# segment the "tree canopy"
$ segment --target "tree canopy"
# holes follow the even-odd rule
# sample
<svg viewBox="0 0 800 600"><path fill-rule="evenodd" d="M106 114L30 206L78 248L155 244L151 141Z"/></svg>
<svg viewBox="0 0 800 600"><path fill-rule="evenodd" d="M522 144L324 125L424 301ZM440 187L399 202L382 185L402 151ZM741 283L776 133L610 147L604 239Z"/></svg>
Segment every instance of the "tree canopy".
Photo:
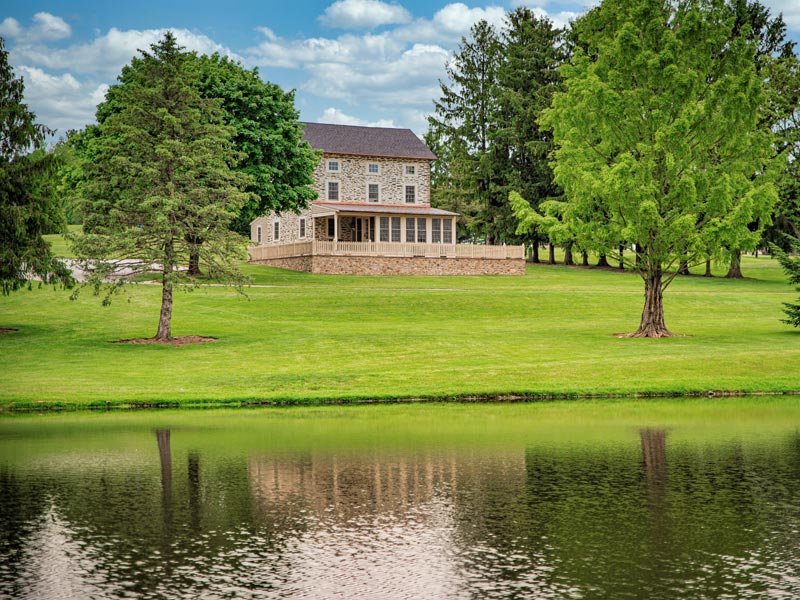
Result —
<svg viewBox="0 0 800 600"><path fill-rule="evenodd" d="M75 240L74 247L90 277L89 281L98 292L102 283L123 267L131 274L158 270L162 288L161 312L155 340L166 341L171 338L172 295L174 286L186 280L186 274L178 268L194 250L211 276L234 284L242 281L235 260L244 255L243 239L227 228L249 196L245 190L251 183L250 175L234 170L241 155L233 147L234 128L226 124L219 101L203 98L194 84L188 56L177 44L173 35L169 33L124 69L118 83L108 95L114 111L101 104L97 126L88 130L80 193L85 234ZM123 280L108 287L107 301ZM199 249L194 242L198 239L204 240Z"/></svg>
<svg viewBox="0 0 800 600"><path fill-rule="evenodd" d="M641 275L645 286L645 304L638 330L628 335L651 337L671 335L664 322L662 294L678 272L678 265L695 261L713 244L740 244L747 236L758 238L777 198L771 175L780 167L773 159L773 132L760 118L765 92L754 62L756 48L745 25L737 36L735 13L717 1L663 3L655 0L606 0L574 24L578 41L572 60L562 68L565 90L554 95L552 106L544 112L539 123L554 130L554 170L556 182L564 188L567 204L565 212L582 247L612 256L622 244L635 250L626 257L627 265Z"/></svg>
<svg viewBox="0 0 800 600"><path fill-rule="evenodd" d="M43 234L59 230L63 225L59 211L54 209L52 189L47 183L54 166L54 157L43 150L45 137L49 130L36 122L36 118L23 101L24 93L24 81L17 77L9 64L3 38L0 37L0 289L4 295L30 284L32 276L46 282L71 285L72 279L70 272L63 263L53 258Z"/></svg>

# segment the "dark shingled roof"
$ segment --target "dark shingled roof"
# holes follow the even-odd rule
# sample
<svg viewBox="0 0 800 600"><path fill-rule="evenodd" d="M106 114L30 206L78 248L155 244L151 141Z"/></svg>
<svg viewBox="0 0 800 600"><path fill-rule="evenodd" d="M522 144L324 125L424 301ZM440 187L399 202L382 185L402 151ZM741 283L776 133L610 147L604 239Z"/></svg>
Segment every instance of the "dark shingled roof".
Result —
<svg viewBox="0 0 800 600"><path fill-rule="evenodd" d="M304 123L305 127L304 139L315 149L331 153L399 158L435 160L436 156L431 151L410 129L355 126L334 124Z"/></svg>

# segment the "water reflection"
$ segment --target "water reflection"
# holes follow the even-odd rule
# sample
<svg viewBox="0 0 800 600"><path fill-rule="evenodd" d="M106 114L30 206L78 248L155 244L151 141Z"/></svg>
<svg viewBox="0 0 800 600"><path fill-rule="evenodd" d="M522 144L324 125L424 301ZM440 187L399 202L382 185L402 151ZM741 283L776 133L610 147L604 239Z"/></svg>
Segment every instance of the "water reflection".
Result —
<svg viewBox="0 0 800 600"><path fill-rule="evenodd" d="M666 428L637 428L606 442L543 443L535 438L481 446L422 443L412 448L388 448L376 442L360 448L251 446L214 443L220 432L200 435L171 427L132 433L124 450L107 441L103 447L71 441L68 448L48 441L27 440L25 452L12 454L0 443L0 598L616 598L800 597L800 507L800 436L795 431L770 440L680 438Z"/></svg>

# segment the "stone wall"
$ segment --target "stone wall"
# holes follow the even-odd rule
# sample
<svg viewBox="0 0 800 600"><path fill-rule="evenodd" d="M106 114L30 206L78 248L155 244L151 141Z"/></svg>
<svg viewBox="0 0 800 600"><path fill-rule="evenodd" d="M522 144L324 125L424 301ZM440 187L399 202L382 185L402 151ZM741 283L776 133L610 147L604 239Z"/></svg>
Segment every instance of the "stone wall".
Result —
<svg viewBox="0 0 800 600"><path fill-rule="evenodd" d="M318 201L328 201L327 181L339 181L339 202L351 202L368 203L368 184L375 183L379 185L379 204L405 204L405 185L416 185L416 200L414 205L430 205L430 161L415 159L399 159L375 157L365 157L325 153L313 174L314 183L313 187L318 193ZM328 170L328 161L338 161L340 170L334 173ZM379 174L368 173L369 163L378 164ZM405 175L405 165L414 165L415 175Z"/></svg>
<svg viewBox="0 0 800 600"><path fill-rule="evenodd" d="M432 258L414 257L369 257L347 256L317 256L300 257L254 261L259 264L319 274L386 275L525 275L525 259Z"/></svg>
<svg viewBox="0 0 800 600"><path fill-rule="evenodd" d="M251 242L258 244L258 226L262 227L262 236L261 245L287 244L312 240L314 223L311 217L311 209L307 208L298 214L290 211L280 214L272 212L251 222ZM279 240L274 240L274 225L276 221L280 223L279 228ZM305 236L300 238L300 221L305 218Z"/></svg>
<svg viewBox="0 0 800 600"><path fill-rule="evenodd" d="M303 272L312 272L312 256L301 256L299 257L292 257L263 260L251 261L252 264L257 264Z"/></svg>

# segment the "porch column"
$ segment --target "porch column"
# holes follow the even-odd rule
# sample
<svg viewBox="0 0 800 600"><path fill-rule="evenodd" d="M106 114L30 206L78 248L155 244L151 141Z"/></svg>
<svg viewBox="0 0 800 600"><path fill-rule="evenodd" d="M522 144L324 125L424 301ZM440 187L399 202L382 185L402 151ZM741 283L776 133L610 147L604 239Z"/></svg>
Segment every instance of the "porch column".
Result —
<svg viewBox="0 0 800 600"><path fill-rule="evenodd" d="M338 213L334 212L334 242L338 242Z"/></svg>
<svg viewBox="0 0 800 600"><path fill-rule="evenodd" d="M451 221L451 239L454 246L457 242L456 235L456 218L452 216Z"/></svg>

